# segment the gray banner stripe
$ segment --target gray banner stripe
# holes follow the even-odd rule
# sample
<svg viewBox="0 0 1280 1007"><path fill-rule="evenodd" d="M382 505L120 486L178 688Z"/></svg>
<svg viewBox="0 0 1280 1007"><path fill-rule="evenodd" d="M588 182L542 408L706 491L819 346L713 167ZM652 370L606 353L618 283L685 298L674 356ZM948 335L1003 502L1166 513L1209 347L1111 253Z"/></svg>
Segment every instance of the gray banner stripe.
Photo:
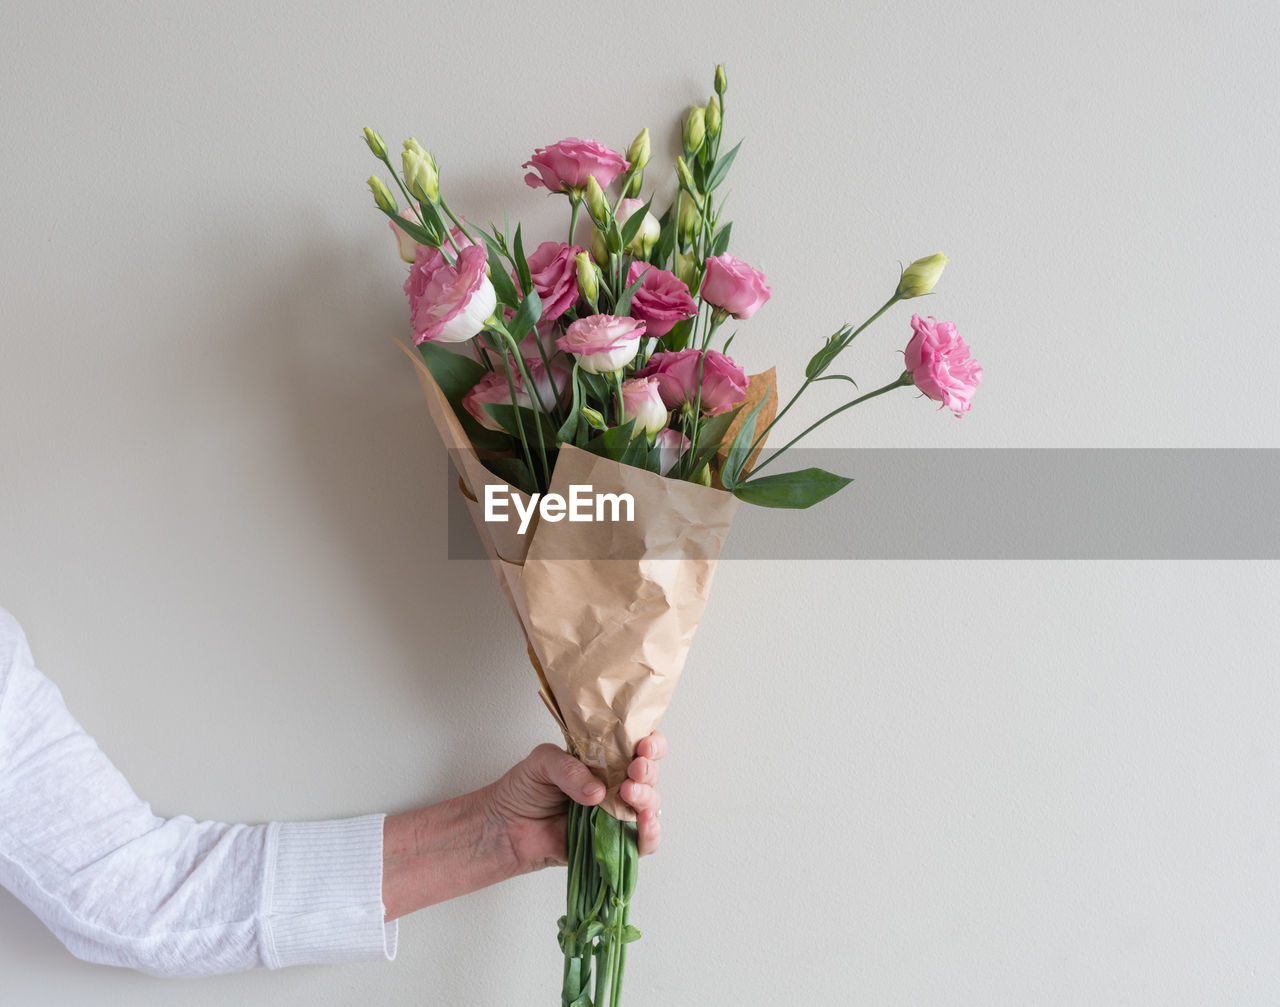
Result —
<svg viewBox="0 0 1280 1007"><path fill-rule="evenodd" d="M792 450L766 469L766 475L814 466L855 478L841 493L805 511L770 510L743 504L724 553L724 559L1280 559L1280 449L908 449ZM455 486L450 492L450 558L483 558L484 553Z"/></svg>

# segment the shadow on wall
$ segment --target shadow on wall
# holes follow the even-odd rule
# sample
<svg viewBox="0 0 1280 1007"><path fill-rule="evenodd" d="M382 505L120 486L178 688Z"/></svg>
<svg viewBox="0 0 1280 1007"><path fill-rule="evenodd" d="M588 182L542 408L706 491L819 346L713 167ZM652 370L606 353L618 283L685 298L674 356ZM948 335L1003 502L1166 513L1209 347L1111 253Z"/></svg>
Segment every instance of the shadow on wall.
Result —
<svg viewBox="0 0 1280 1007"><path fill-rule="evenodd" d="M238 278L242 309L230 322L226 344L216 350L217 382L254 412L263 412L288 440L295 492L308 510L298 518L322 529L326 547L338 556L351 585L344 595L358 600L404 659L396 669L367 669L372 685L419 697L447 737L432 736L430 776L452 790L430 794L437 800L486 781L525 752L507 753L491 711L507 699L514 681L535 702L519 636L485 562L449 562L447 536L448 464L411 365L392 339L408 340L407 304L399 288L405 272L384 222L371 218L369 243L353 243L316 218L296 239L297 256L268 272ZM444 970L475 951L465 927L445 936L434 926L430 955ZM486 643L511 654L504 674L462 675L477 662L476 647ZM386 739L386 758L394 764L405 760L404 739ZM233 255L244 235L223 235L223 250ZM497 921L469 917L469 923L485 928ZM483 730L492 733L478 751L475 737ZM406 939L423 924L407 922ZM421 795L406 791L405 807Z"/></svg>
<svg viewBox="0 0 1280 1007"><path fill-rule="evenodd" d="M239 312L228 320L226 343L214 351L213 391L263 417L264 436L285 442L291 495L302 503L298 521L321 529L324 549L338 556L351 588L343 592L369 614L403 657L399 670L368 669L373 688L387 675L387 688L402 689L405 675L412 678L411 688L436 710L490 708L503 684L499 676L470 676L463 689L457 670L473 662L476 639L466 620L488 627L503 605L486 563L449 563L447 535L447 456L432 426L412 366L392 339L408 339L407 306L399 287L405 272L383 221L370 219L370 241L358 244L332 230L323 219L298 212L301 232L293 243L299 254L270 270L229 280L241 294ZM244 234L224 234L220 251L232 258ZM522 657L517 632L512 628L513 663ZM462 761L446 778L464 779ZM460 752L473 746L470 740L447 748Z"/></svg>

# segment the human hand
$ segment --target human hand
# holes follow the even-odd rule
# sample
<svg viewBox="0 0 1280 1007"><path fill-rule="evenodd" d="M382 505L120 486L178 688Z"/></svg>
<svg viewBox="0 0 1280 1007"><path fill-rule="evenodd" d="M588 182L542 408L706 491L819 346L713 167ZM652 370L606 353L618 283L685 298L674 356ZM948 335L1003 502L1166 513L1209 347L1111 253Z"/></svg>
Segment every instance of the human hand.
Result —
<svg viewBox="0 0 1280 1007"><path fill-rule="evenodd" d="M485 792L487 819L497 835L504 835L520 871L530 871L567 862L565 839L568 798L586 806L598 805L605 795L605 786L579 761L552 744L540 745ZM644 856L657 850L662 835L658 814L662 800L656 788L659 777L658 761L667 753L665 737L656 731L640 741L619 796L636 811L639 853Z"/></svg>

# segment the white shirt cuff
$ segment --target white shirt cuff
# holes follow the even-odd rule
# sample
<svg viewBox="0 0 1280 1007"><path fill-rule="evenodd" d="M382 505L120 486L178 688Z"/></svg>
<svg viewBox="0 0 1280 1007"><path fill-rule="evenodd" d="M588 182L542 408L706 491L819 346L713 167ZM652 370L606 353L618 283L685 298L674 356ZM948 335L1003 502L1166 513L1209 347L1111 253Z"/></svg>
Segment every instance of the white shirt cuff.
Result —
<svg viewBox="0 0 1280 1007"><path fill-rule="evenodd" d="M263 959L268 968L314 963L394 959L397 947L398 923L384 923L385 911L382 901L383 814L378 814L345 820L273 823L269 834L263 912Z"/></svg>

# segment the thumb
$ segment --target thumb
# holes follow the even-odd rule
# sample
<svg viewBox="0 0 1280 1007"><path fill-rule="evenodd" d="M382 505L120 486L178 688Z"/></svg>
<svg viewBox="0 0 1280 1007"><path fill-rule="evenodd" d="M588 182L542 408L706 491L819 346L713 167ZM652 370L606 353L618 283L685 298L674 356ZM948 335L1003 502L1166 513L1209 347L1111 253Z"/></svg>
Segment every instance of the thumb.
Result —
<svg viewBox="0 0 1280 1007"><path fill-rule="evenodd" d="M548 778L568 797L580 804L588 806L597 804L604 799L606 788L581 761L558 749L553 749L554 755L548 755L545 767Z"/></svg>

